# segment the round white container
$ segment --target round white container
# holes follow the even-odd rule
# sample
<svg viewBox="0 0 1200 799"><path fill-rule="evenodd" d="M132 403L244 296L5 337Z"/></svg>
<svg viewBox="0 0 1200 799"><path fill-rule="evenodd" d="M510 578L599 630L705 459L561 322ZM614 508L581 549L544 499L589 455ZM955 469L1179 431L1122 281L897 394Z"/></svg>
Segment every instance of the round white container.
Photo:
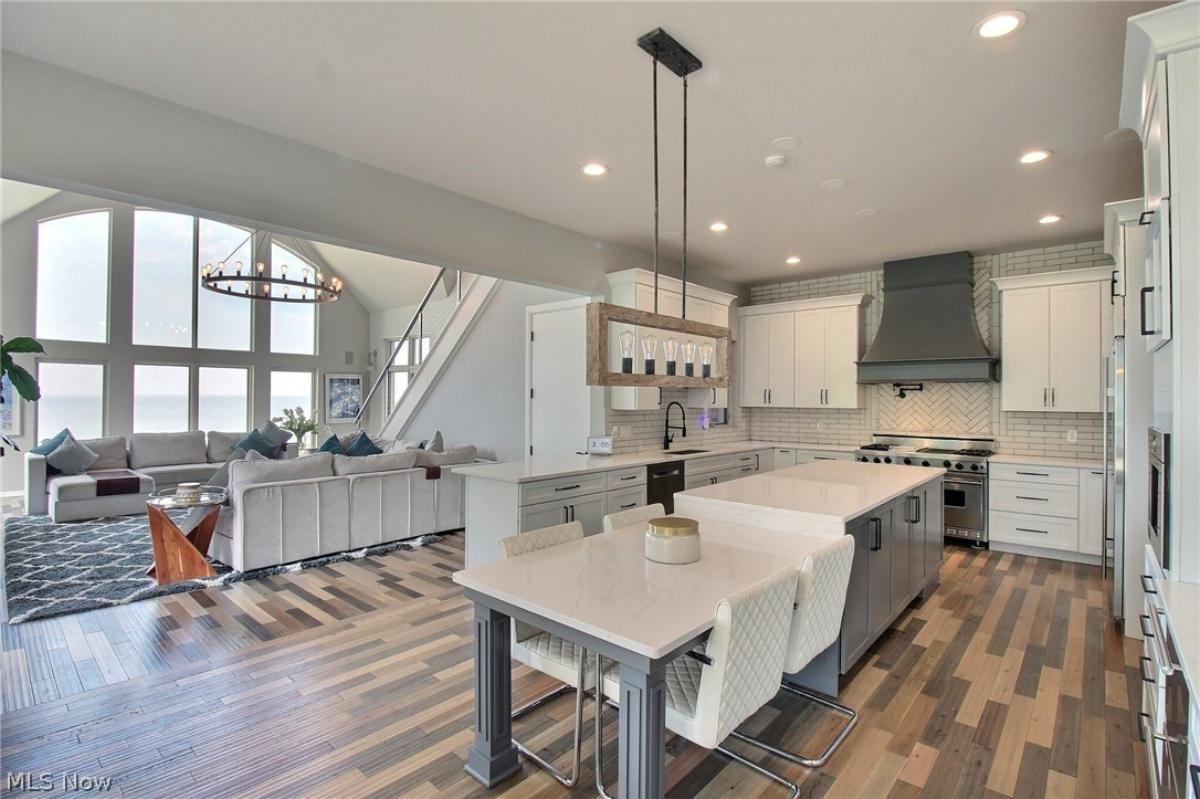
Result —
<svg viewBox="0 0 1200 799"><path fill-rule="evenodd" d="M647 559L659 563L674 565L692 564L700 559L701 548L698 524L695 520L682 517L662 517L650 520L645 535L644 553Z"/></svg>

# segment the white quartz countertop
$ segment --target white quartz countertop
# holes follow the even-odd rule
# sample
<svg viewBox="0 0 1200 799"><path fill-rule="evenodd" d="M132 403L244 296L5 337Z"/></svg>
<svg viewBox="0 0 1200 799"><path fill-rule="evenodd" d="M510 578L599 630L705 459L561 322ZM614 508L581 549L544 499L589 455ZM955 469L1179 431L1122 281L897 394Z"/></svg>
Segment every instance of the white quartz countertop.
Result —
<svg viewBox="0 0 1200 799"><path fill-rule="evenodd" d="M1032 465L1043 466L1057 466L1082 469L1099 469L1103 466L1101 460L1080 459L1025 455L1020 455L999 453L989 457L989 463L994 464Z"/></svg>
<svg viewBox="0 0 1200 799"><path fill-rule="evenodd" d="M764 517L782 515L795 521L826 525L841 525L920 486L945 474L945 469L913 466L869 464L850 461L823 461L776 470L710 486L703 486L675 495L676 508L687 514L704 514L749 525L776 527Z"/></svg>
<svg viewBox="0 0 1200 799"><path fill-rule="evenodd" d="M698 518L702 551L701 560L689 565L665 565L644 559L644 523L456 572L452 579L462 586L650 658L661 658L711 628L719 600L787 568L797 568L806 556L833 542L832 538L758 529Z"/></svg>
<svg viewBox="0 0 1200 799"><path fill-rule="evenodd" d="M672 460L689 460L757 450L780 448L817 450L832 452L852 452L856 447L833 444L812 444L792 442L748 441L691 445L686 438L677 437L673 446L675 450L702 449L700 453L680 455L671 450L651 450L607 456L594 456L573 454L529 457L522 460L455 468L455 472L471 477L518 483L640 466Z"/></svg>

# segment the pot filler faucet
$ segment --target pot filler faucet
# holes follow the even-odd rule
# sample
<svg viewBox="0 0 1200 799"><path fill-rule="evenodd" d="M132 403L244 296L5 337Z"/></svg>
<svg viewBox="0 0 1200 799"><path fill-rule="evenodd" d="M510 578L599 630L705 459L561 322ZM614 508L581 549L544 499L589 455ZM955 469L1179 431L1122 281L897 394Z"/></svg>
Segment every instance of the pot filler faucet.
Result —
<svg viewBox="0 0 1200 799"><path fill-rule="evenodd" d="M669 449L670 445L673 441L673 436L670 430L676 430L680 432L682 437L686 437L686 412L682 404L677 401L671 401L668 405L666 411L663 445L664 450ZM680 408L681 420L681 424L677 426L670 425L670 411L673 406Z"/></svg>

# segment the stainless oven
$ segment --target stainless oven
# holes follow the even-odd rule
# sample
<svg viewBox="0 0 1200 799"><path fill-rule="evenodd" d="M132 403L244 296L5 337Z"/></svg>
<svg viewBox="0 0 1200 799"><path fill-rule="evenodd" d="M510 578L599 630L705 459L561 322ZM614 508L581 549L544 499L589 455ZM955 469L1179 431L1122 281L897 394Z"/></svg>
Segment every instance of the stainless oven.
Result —
<svg viewBox="0 0 1200 799"><path fill-rule="evenodd" d="M1155 553L1162 568L1167 571L1172 567L1169 562L1170 544L1170 434L1150 427L1149 437L1148 541Z"/></svg>
<svg viewBox="0 0 1200 799"><path fill-rule="evenodd" d="M949 472L944 479L943 515L945 535L984 543L988 541L986 524L987 504L987 486L986 477L982 475L966 475Z"/></svg>

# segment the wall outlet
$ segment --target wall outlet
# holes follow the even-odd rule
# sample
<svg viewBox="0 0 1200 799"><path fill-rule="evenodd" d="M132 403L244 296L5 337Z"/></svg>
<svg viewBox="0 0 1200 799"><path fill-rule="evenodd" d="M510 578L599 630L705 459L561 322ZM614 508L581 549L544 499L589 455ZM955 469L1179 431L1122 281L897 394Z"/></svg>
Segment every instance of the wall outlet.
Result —
<svg viewBox="0 0 1200 799"><path fill-rule="evenodd" d="M1065 434L1066 440L1071 443L1078 443L1078 430L1075 428L1068 428Z"/></svg>

